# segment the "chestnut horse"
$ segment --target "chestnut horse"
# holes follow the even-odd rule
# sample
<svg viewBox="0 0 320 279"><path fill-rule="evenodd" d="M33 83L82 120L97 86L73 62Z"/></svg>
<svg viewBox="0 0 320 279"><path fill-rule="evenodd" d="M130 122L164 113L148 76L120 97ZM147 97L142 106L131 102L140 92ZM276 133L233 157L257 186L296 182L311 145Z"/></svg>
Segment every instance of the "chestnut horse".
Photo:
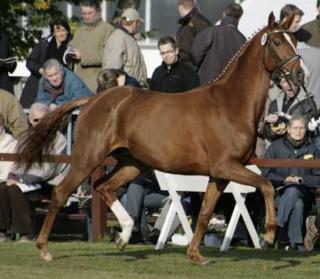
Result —
<svg viewBox="0 0 320 279"><path fill-rule="evenodd" d="M119 249L123 250L130 238L133 226L133 221L118 201L115 192L119 187L151 168L173 173L211 176L206 192L193 238L187 252L190 259L198 264L205 262L199 251L200 243L217 200L230 180L240 183L257 187L264 195L266 210L266 231L264 237L264 245L273 244L276 224L274 201L274 191L270 181L250 171L244 167L254 152L258 123L263 111L270 83L270 75L276 71L286 76L296 84L301 84L303 77L300 58L297 54L294 46L284 28L276 23L273 13L270 13L268 25L243 46L228 65L222 75L210 84L181 94L168 94L148 91L131 87L117 87L93 97L79 99L63 105L50 113L20 141L19 147L20 159L19 164L27 169L35 162L41 162L41 155L48 151L62 120L70 115L74 108L86 104L78 118L70 169L64 180L54 189L51 204L40 233L37 239L37 244L42 258L49 261L52 257L48 250L48 237L58 211L64 204L72 192L110 155L116 158L118 162L114 170L98 182L95 187L117 218L123 230L118 236L116 242Z"/></svg>

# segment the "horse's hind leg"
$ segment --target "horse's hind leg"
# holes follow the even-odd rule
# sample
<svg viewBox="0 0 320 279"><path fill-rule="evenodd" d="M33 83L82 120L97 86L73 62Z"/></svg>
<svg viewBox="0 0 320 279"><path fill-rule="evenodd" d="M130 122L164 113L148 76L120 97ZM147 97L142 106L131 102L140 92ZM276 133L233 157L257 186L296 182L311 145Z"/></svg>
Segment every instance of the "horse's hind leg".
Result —
<svg viewBox="0 0 320 279"><path fill-rule="evenodd" d="M82 171L78 169L71 167L70 171L61 183L57 186L55 186L53 191L50 205L49 210L46 216L37 240L37 247L39 248L41 257L47 261L51 261L52 257L48 250L48 238L54 222L58 211L65 203L67 199L71 194L84 180L86 178L90 175L90 171Z"/></svg>
<svg viewBox="0 0 320 279"><path fill-rule="evenodd" d="M122 229L121 233L117 235L116 242L118 249L122 251L128 243L131 236L132 231L134 223L130 216L123 207L117 198L115 191L124 184L132 180L140 174L142 170L135 166L131 165L127 165L120 168L119 167L108 180L96 188L96 189L102 196L105 200L107 204L115 215L119 222Z"/></svg>
<svg viewBox="0 0 320 279"><path fill-rule="evenodd" d="M200 253L199 248L201 241L206 230L211 216L214 209L217 201L224 190L228 182L222 180L218 180L214 182L210 182L205 193L204 198L201 209L199 215L194 235L190 244L187 251L189 259L196 263L202 264L206 263Z"/></svg>

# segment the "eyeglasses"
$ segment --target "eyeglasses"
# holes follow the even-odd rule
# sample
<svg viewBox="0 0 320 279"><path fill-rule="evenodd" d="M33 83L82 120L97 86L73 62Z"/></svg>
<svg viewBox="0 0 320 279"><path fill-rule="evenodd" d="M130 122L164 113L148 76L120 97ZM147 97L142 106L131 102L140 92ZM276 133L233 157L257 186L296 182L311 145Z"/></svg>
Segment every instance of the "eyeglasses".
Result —
<svg viewBox="0 0 320 279"><path fill-rule="evenodd" d="M167 54L172 54L176 51L173 49L171 50L161 52L159 53L163 56Z"/></svg>

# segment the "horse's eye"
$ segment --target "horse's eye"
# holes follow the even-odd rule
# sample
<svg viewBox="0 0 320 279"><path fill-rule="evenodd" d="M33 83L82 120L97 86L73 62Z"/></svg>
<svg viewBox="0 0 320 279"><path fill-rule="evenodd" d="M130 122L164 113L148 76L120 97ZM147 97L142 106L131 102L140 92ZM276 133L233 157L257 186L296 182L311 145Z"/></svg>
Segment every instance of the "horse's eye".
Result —
<svg viewBox="0 0 320 279"><path fill-rule="evenodd" d="M276 46L280 46L281 44L281 40L277 39L273 41L274 45Z"/></svg>

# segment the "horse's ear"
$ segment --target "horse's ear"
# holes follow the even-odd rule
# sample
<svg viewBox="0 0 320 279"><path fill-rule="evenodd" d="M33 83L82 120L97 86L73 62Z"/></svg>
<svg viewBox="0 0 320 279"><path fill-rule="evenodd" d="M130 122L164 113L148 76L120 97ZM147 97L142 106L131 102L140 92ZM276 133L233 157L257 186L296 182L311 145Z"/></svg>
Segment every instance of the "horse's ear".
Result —
<svg viewBox="0 0 320 279"><path fill-rule="evenodd" d="M275 24L275 17L273 12L272 11L269 15L268 22L268 26L271 28L273 28Z"/></svg>

